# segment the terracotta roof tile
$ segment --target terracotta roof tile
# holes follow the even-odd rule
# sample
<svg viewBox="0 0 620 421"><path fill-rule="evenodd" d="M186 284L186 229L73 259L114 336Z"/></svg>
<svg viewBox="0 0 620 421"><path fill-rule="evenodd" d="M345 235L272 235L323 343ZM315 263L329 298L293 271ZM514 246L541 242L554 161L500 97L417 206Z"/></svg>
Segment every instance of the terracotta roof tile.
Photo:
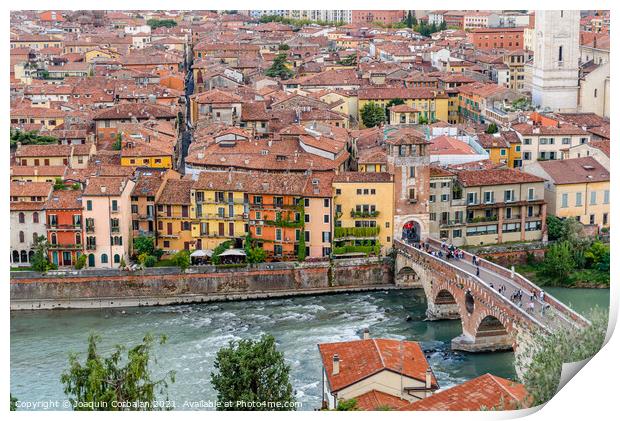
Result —
<svg viewBox="0 0 620 421"><path fill-rule="evenodd" d="M458 180L466 187L477 186L484 186L512 184L531 183L544 182L544 179L536 176L516 169L508 168L501 168L499 169L487 169L461 170L456 172Z"/></svg>
<svg viewBox="0 0 620 421"><path fill-rule="evenodd" d="M372 390L356 397L357 405L358 409L368 411L383 410L387 408L394 410L409 404L410 402L406 400L377 390Z"/></svg>
<svg viewBox="0 0 620 421"><path fill-rule="evenodd" d="M318 344L319 350L332 392L340 390L374 374L387 370L424 382L427 371L430 367L419 344L415 342L386 339L364 339L347 342ZM333 357L337 353L340 360L339 374L333 374ZM436 377L431 373L431 383L433 388L438 388Z"/></svg>
<svg viewBox="0 0 620 421"><path fill-rule="evenodd" d="M448 389L437 392L431 396L402 407L399 410L407 411L478 411L484 408L489 410L505 406L500 409L516 409L520 405L525 405L527 400L527 393L525 387L521 384L489 374L486 374Z"/></svg>
<svg viewBox="0 0 620 421"><path fill-rule="evenodd" d="M545 161L537 162L551 178L555 184L571 184L591 182L610 181L610 174L594 157L587 157L561 160Z"/></svg>

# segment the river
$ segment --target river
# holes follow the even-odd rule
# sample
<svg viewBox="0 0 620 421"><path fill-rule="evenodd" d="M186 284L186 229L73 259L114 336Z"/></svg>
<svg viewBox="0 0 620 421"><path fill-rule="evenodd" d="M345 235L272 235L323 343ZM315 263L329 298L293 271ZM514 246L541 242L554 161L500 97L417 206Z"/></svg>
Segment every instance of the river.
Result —
<svg viewBox="0 0 620 421"><path fill-rule="evenodd" d="M488 372L506 378L515 378L513 353L470 354L450 352L450 340L461 333L460 321L424 321L426 301L422 290L395 290L387 292L356 293L297 298L118 309L29 311L11 312L11 393L23 401L63 401L64 396L59 377L66 367L69 352L85 352L89 332L97 332L102 338L100 352L107 354L115 344L134 345L148 332L167 335L168 342L155 348L158 365L152 367L156 377L167 370L176 370L176 382L170 385L169 394L178 409L188 409L182 405L187 401L214 400L215 394L209 382L216 351L231 340L242 338L257 338L266 333L272 334L290 366L293 388L303 410L313 410L321 405L321 363L316 343L358 339L364 328L368 327L372 336L420 341L442 389ZM609 290L556 289L550 287L549 292L582 313L594 306L609 307Z"/></svg>

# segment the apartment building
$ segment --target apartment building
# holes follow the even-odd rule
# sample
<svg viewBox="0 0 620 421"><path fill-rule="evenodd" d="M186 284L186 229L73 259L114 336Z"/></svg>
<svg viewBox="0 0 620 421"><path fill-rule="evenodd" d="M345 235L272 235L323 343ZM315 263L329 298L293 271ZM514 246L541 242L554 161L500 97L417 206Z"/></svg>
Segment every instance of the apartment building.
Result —
<svg viewBox="0 0 620 421"><path fill-rule="evenodd" d="M506 168L497 169L465 169L456 171L458 187L463 192L458 196L465 200L466 212L466 225L461 241L455 241L455 245L474 245L497 244L508 242L538 241L543 239L546 231L546 215L547 211L544 196L544 179L540 177L514 169Z"/></svg>
<svg viewBox="0 0 620 421"><path fill-rule="evenodd" d="M429 236L435 238L440 238L455 245L459 246L464 244L466 224L466 217L467 210L462 188L457 182L457 178L455 173L438 166L431 166L430 171L429 204Z"/></svg>
<svg viewBox="0 0 620 421"><path fill-rule="evenodd" d="M549 207L549 213L561 218L573 217L585 225L596 225L600 227L608 227L610 223L610 173L593 156L579 158L567 159L555 161L535 162L525 167L524 171L546 179L544 194Z"/></svg>
<svg viewBox="0 0 620 421"><path fill-rule="evenodd" d="M333 252L334 256L350 256L381 253L383 255L391 249L393 244L394 190L394 176L386 172L345 172L335 176L333 181L334 197L334 242Z"/></svg>
<svg viewBox="0 0 620 421"><path fill-rule="evenodd" d="M192 235L192 224L193 220L190 215L191 199L191 191L193 187L193 180L168 178L164 183L163 187L159 195L155 198L157 227L157 247L162 249L165 255L171 255L182 250L192 250L195 241Z"/></svg>
<svg viewBox="0 0 620 421"><path fill-rule="evenodd" d="M527 123L521 123L513 125L512 129L516 132L520 139L522 144L521 148L522 162L523 166L528 165L538 160L542 161L563 159L566 155L569 148L590 142L591 137L590 133L575 125L567 123L558 123L555 125L550 125L538 124L531 121Z"/></svg>
<svg viewBox="0 0 620 421"><path fill-rule="evenodd" d="M59 267L74 266L78 258L84 253L84 234L82 192L81 190L55 190L45 204L46 222L46 226L47 230L46 237L48 244L48 255L49 261Z"/></svg>
<svg viewBox="0 0 620 421"><path fill-rule="evenodd" d="M87 181L82 197L82 202L84 206L83 215L85 226L85 252L88 256L88 266L100 268L118 268L123 260L127 264L132 249L131 210L131 193L135 183L127 177L91 177Z"/></svg>

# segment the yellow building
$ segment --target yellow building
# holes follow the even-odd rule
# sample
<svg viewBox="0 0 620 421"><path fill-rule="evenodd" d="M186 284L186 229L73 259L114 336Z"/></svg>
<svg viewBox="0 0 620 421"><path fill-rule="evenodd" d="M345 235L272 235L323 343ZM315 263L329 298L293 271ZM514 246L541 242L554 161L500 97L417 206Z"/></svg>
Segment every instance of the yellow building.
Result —
<svg viewBox="0 0 620 421"><path fill-rule="evenodd" d="M495 163L504 163L510 168L520 168L522 163L521 152L521 142L517 134L512 131L505 131L492 134L483 133L478 135L478 142L489 154L489 159Z"/></svg>
<svg viewBox="0 0 620 421"><path fill-rule="evenodd" d="M224 241L233 240L239 248L247 232L247 209L243 187L244 183L237 180L238 175L233 178L229 172L201 172L198 179L194 184L191 191L191 203L190 214L194 222L191 228L191 233L196 245L196 249L213 249Z"/></svg>
<svg viewBox="0 0 620 421"><path fill-rule="evenodd" d="M526 166L523 170L549 180L545 184L545 199L548 203L549 213L561 218L568 217L573 217L585 225L604 227L610 227L610 173L597 161L592 157L585 157L562 160L539 161Z"/></svg>
<svg viewBox="0 0 620 421"><path fill-rule="evenodd" d="M426 88L374 87L361 89L358 93L358 114L359 121L362 121L361 116L361 111L366 104L373 102L378 104L385 108L390 105L390 101L398 99L402 99L405 105L418 111L419 118L430 122L435 121L448 121L449 112L449 99L447 95L434 89Z"/></svg>
<svg viewBox="0 0 620 421"><path fill-rule="evenodd" d="M121 123L118 128L121 138L121 166L136 166L162 169L172 169L175 155L174 146L176 142L176 136L147 127L143 124L135 123Z"/></svg>
<svg viewBox="0 0 620 421"><path fill-rule="evenodd" d="M91 63L95 61L99 58L115 59L120 57L120 54L117 52L109 49L101 48L95 48L84 53L86 63Z"/></svg>
<svg viewBox="0 0 620 421"><path fill-rule="evenodd" d="M383 256L392 248L393 236L392 224L394 209L394 187L392 174L386 173L351 172L345 172L336 176L333 181L334 200L334 209L333 256L353 256L363 254L376 254L379 248Z"/></svg>
<svg viewBox="0 0 620 421"><path fill-rule="evenodd" d="M137 166L155 168L173 169L173 164L172 155L158 150L154 150L144 146L145 147L125 148L121 152L121 166Z"/></svg>
<svg viewBox="0 0 620 421"><path fill-rule="evenodd" d="M182 250L194 250L195 244L191 229L193 220L190 214L190 194L193 184L193 180L177 179L167 179L163 188L155 200L156 208L157 230L157 247L163 250L166 257Z"/></svg>

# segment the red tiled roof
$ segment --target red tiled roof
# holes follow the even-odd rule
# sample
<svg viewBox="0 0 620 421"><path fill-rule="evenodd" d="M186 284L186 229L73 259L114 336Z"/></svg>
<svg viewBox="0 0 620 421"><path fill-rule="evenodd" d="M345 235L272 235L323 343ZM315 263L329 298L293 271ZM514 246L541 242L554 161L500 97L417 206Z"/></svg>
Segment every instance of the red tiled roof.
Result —
<svg viewBox="0 0 620 421"><path fill-rule="evenodd" d="M377 390L372 390L356 397L357 405L357 409L368 411L383 410L387 408L394 410L409 404L410 402L406 400Z"/></svg>
<svg viewBox="0 0 620 421"><path fill-rule="evenodd" d="M426 373L429 366L423 352L418 343L409 341L403 341L388 339L364 339L347 342L318 344L319 350L332 392L340 390L382 371L387 370L424 382ZM340 368L338 374L333 374L333 357L336 353L340 359ZM431 373L431 384L433 388L438 388L436 377Z"/></svg>
<svg viewBox="0 0 620 421"><path fill-rule="evenodd" d="M524 385L490 374L486 374L449 389L437 392L431 396L402 407L399 410L406 411L478 411L484 408L489 409L516 409L520 405L525 405L527 400L527 393Z"/></svg>
<svg viewBox="0 0 620 421"><path fill-rule="evenodd" d="M516 169L508 168L500 168L498 169L485 169L463 170L457 171L458 180L466 187L514 184L529 183L544 182L544 179L539 177Z"/></svg>
<svg viewBox="0 0 620 421"><path fill-rule="evenodd" d="M610 173L595 159L592 156L588 157L561 160L543 161L538 163L551 178L555 184L573 184L591 182L610 181Z"/></svg>

